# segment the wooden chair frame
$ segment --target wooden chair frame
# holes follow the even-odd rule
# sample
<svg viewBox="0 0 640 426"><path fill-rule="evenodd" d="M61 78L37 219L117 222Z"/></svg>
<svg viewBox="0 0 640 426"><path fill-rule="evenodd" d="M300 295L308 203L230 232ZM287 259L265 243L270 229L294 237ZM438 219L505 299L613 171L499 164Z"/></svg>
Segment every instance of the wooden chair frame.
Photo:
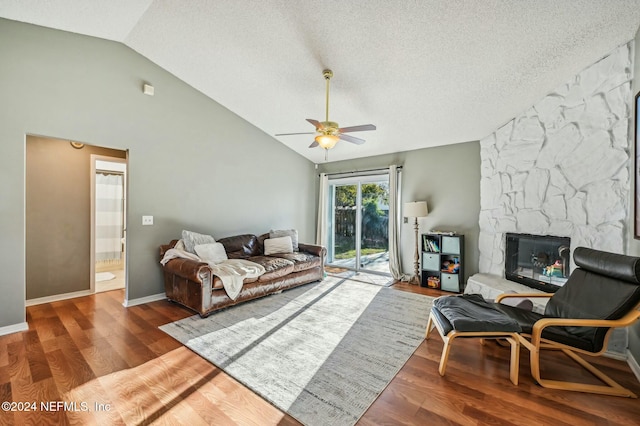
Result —
<svg viewBox="0 0 640 426"><path fill-rule="evenodd" d="M595 356L601 355L605 352L610 335L614 328L629 326L640 319L640 303L624 317L617 320L578 319L558 318L544 318L537 321L534 325L531 334L502 332L461 332L453 330L446 335L431 312L426 328L425 339L428 340L433 328L437 329L442 339L444 344L439 366L439 375L444 376L453 339L460 337L471 338L480 338L483 345L485 339L505 340L511 345L510 368L510 379L514 385L518 385L520 344L529 350L531 374L535 381L543 387L562 390L566 390L625 397L638 398L635 394L622 386L577 354L580 353ZM542 350L560 350L571 359L580 365L605 384L597 385L574 382L545 379L541 378L540 365L540 354ZM545 328L551 326L570 326L603 327L609 328L605 336L602 349L594 353L543 338L541 334ZM552 298L552 293L545 294L505 293L496 298L497 303L508 297L521 298Z"/></svg>
<svg viewBox="0 0 640 426"><path fill-rule="evenodd" d="M617 320L576 319L562 318L544 318L539 320L534 324L531 335L523 333L516 335L519 343L530 351L531 374L538 384L544 387L556 389L637 398L635 394L622 386L577 354L581 353L593 356L599 356L605 352L610 335L614 328L630 326L640 318L640 302L636 307L623 317ZM560 350L570 358L603 382L606 385L596 385L565 381L542 379L540 371L540 350ZM609 328L605 336L603 347L599 352L591 352L546 339L541 336L544 329L551 326L570 326L603 327ZM508 297L528 298L537 297L551 298L554 294L539 294L508 293L497 296L496 303Z"/></svg>
<svg viewBox="0 0 640 426"><path fill-rule="evenodd" d="M517 333L509 332L461 332L453 330L445 334L431 312L429 318L428 323L426 328L425 339L428 340L431 332L434 327L437 329L444 343L444 345L439 366L439 375L444 376L452 342L456 337L473 338L480 338L483 345L485 339L503 339L508 341L511 346L510 373L510 380L514 385L518 385L520 346L520 340Z"/></svg>

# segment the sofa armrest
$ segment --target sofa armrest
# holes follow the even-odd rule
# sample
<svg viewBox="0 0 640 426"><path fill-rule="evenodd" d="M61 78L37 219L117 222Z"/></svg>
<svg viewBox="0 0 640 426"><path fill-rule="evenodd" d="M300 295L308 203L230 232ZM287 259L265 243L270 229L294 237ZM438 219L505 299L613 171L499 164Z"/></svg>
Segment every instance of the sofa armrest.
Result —
<svg viewBox="0 0 640 426"><path fill-rule="evenodd" d="M324 258L326 255L326 248L322 246L318 245L299 243L298 246L300 251L308 252L308 253Z"/></svg>
<svg viewBox="0 0 640 426"><path fill-rule="evenodd" d="M213 280L211 268L205 263L196 261L189 259L178 258L168 261L163 267L165 292L168 299L181 304L197 312L202 316L206 316L211 307L212 280Z"/></svg>
<svg viewBox="0 0 640 426"><path fill-rule="evenodd" d="M206 278L211 276L211 269L207 263L199 262L189 259L177 258L179 259L172 259L163 266L164 273L172 274L197 283L202 283L206 281Z"/></svg>

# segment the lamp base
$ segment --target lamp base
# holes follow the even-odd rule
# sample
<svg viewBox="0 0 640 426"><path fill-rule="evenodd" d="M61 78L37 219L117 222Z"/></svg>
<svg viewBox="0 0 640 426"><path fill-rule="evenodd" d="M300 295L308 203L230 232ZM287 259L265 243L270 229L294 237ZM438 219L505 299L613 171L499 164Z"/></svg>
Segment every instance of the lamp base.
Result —
<svg viewBox="0 0 640 426"><path fill-rule="evenodd" d="M415 244L414 267L414 274L411 278L409 282L410 284L419 285L420 283L419 267L420 263L419 252L419 235L418 231L419 231L418 219L419 218L415 217L414 227L415 235Z"/></svg>

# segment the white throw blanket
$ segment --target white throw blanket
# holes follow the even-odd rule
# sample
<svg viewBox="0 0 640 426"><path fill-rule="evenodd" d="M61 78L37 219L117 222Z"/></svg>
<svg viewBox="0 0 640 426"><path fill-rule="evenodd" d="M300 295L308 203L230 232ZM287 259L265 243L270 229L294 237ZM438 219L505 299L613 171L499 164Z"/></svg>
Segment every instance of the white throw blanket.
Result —
<svg viewBox="0 0 640 426"><path fill-rule="evenodd" d="M236 300L242 289L244 278L256 278L265 273L264 267L254 262L243 259L228 259L218 263L207 262L201 259L196 255L185 250L173 249L168 249L160 262L164 266L169 260L177 258L184 258L206 263L211 269L213 274L217 276L221 279L224 289L227 294L232 300Z"/></svg>

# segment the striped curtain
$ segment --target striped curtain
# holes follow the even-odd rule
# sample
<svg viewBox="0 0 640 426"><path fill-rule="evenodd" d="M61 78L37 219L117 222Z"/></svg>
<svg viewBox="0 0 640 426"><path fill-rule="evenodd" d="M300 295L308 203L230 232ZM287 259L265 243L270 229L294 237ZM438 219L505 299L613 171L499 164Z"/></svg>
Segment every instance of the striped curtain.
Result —
<svg viewBox="0 0 640 426"><path fill-rule="evenodd" d="M96 262L107 263L121 263L122 251L123 225L123 175L117 174L110 174L96 173L96 210L95 214L96 226L96 243L95 258Z"/></svg>

